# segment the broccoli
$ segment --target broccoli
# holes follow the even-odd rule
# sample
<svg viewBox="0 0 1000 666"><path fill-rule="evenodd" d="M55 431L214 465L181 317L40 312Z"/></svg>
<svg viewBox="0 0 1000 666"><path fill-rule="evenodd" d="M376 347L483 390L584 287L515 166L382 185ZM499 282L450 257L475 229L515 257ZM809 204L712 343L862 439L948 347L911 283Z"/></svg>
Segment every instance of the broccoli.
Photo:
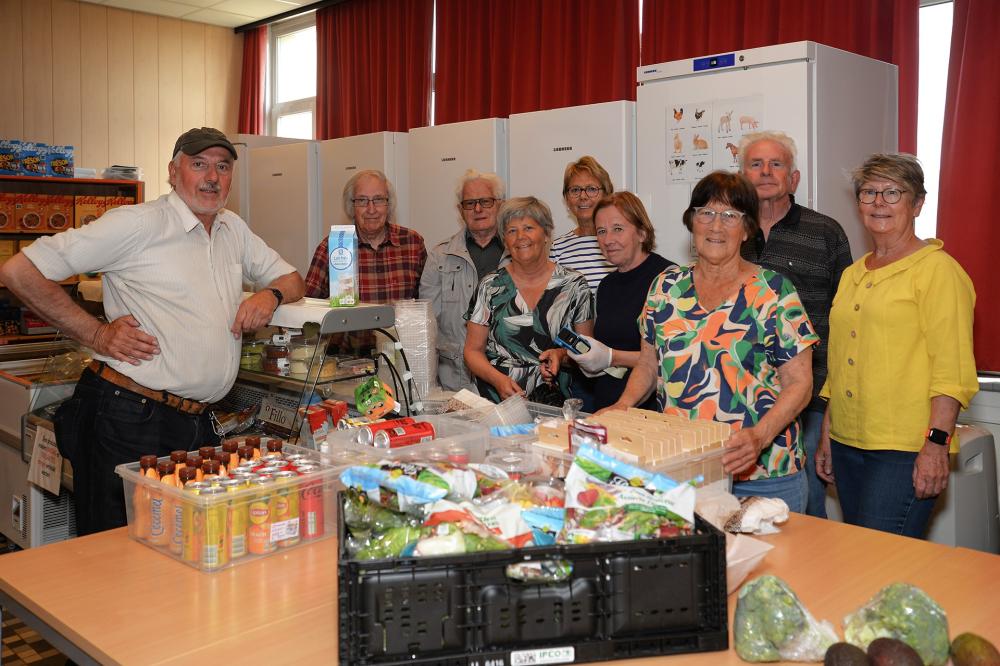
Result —
<svg viewBox="0 0 1000 666"><path fill-rule="evenodd" d="M885 637L897 639L914 648L927 666L943 666L948 660L949 646L947 618L940 606L921 589L905 583L893 583L883 588L864 606L844 619L846 641L864 649L876 638Z"/></svg>

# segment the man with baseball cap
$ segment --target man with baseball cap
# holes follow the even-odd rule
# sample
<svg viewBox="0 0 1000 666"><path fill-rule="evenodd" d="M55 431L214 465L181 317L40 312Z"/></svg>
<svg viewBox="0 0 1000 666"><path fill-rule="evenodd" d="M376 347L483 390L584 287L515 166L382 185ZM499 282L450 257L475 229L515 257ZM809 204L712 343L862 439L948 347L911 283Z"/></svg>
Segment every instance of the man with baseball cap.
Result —
<svg viewBox="0 0 1000 666"><path fill-rule="evenodd" d="M83 373L71 398L61 405L54 418L58 448L73 464L77 530L82 535L126 524L123 484L113 471L119 463L137 462L145 454L164 456L177 449L191 450L217 441L205 407L227 395L238 371L242 334L266 325L279 303L298 300L304 293L303 281L294 268L251 232L242 218L225 209L237 151L223 133L214 128L195 128L178 137L168 169L171 192L151 202L113 209L90 225L40 239L0 267L0 280L25 304L70 337L93 350L94 361ZM76 304L57 282L85 272L102 272L105 323L95 318ZM256 293L242 301L243 283L253 283Z"/></svg>

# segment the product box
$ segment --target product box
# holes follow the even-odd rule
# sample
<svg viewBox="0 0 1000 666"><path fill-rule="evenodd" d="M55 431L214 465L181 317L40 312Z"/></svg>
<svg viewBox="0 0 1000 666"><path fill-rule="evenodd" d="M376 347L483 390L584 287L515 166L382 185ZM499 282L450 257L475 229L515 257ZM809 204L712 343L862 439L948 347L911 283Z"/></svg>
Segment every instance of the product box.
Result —
<svg viewBox="0 0 1000 666"><path fill-rule="evenodd" d="M75 226L80 227L84 226L92 222L101 216L106 210L106 201L107 197L103 196L87 195L78 195L74 197L74 222Z"/></svg>
<svg viewBox="0 0 1000 666"><path fill-rule="evenodd" d="M129 536L175 560L204 572L214 572L331 537L336 531L336 493L334 484L339 470L323 463L318 452L285 443L282 449L283 456L300 455L304 461L316 464L313 470L301 475L295 471L302 463L283 463L290 475L273 474L272 481L246 483L229 488L224 485L209 485L198 490L177 487L142 475L139 462L118 465L114 470L123 480ZM262 450L272 438L260 437Z"/></svg>
<svg viewBox="0 0 1000 666"><path fill-rule="evenodd" d="M49 195L46 205L46 209L45 222L48 230L55 232L63 231L74 226L74 195Z"/></svg>
<svg viewBox="0 0 1000 666"><path fill-rule="evenodd" d="M17 241L11 240L0 240L0 265L14 256L17 252Z"/></svg>
<svg viewBox="0 0 1000 666"><path fill-rule="evenodd" d="M359 301L357 252L358 244L356 228L352 225L332 225L328 243L330 294L330 307L356 306Z"/></svg>
<svg viewBox="0 0 1000 666"><path fill-rule="evenodd" d="M22 309L20 326L22 335L37 335L55 333L57 329L31 311L26 309Z"/></svg>
<svg viewBox="0 0 1000 666"><path fill-rule="evenodd" d="M131 196L109 196L105 198L105 211L122 206L133 205L136 203L135 198Z"/></svg>
<svg viewBox="0 0 1000 666"><path fill-rule="evenodd" d="M65 145L55 146L48 146L47 166L46 175L51 177L72 178L74 174L74 148L70 145Z"/></svg>
<svg viewBox="0 0 1000 666"><path fill-rule="evenodd" d="M15 217L16 197L15 193L0 193L0 232L5 233L12 233L18 231Z"/></svg>
<svg viewBox="0 0 1000 666"><path fill-rule="evenodd" d="M48 149L48 145L43 143L21 141L19 153L21 175L43 177L47 175Z"/></svg>
<svg viewBox="0 0 1000 666"><path fill-rule="evenodd" d="M42 232L47 230L45 216L47 205L47 195L35 194L15 194L15 221L17 229L22 232Z"/></svg>
<svg viewBox="0 0 1000 666"><path fill-rule="evenodd" d="M11 139L0 139L0 175L21 175L20 160L20 141Z"/></svg>
<svg viewBox="0 0 1000 666"><path fill-rule="evenodd" d="M413 664L412 655L433 655L434 663L463 664L547 664L597 661L728 649L725 535L696 515L695 534L670 538L525 548L456 555L359 561L351 559L343 517L339 518L338 601L341 664ZM568 578L557 582L532 583L508 578L508 566L548 560L564 560L573 568Z"/></svg>

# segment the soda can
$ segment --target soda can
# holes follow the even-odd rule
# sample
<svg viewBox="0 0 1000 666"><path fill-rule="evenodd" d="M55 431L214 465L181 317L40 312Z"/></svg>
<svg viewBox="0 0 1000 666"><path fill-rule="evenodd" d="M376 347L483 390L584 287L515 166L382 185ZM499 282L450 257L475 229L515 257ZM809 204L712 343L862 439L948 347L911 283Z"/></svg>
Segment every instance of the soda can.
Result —
<svg viewBox="0 0 1000 666"><path fill-rule="evenodd" d="M308 462L310 459L304 454L290 454L285 456L285 460L289 465L294 466Z"/></svg>
<svg viewBox="0 0 1000 666"><path fill-rule="evenodd" d="M356 440L359 444L371 446L377 446L375 443L375 434L380 431L400 426L409 425L415 423L414 419L410 417L402 417L402 418L387 420L382 420L368 424L359 428Z"/></svg>
<svg viewBox="0 0 1000 666"><path fill-rule="evenodd" d="M374 448L396 448L434 440L435 430L433 424L426 422L415 423L404 424L380 430L374 434Z"/></svg>
<svg viewBox="0 0 1000 666"><path fill-rule="evenodd" d="M283 462L284 460L283 454L279 452L270 452L262 455L260 460L266 462L272 463L279 462Z"/></svg>
<svg viewBox="0 0 1000 666"><path fill-rule="evenodd" d="M229 478L237 481L241 484L240 487L249 487L252 480L256 478L256 474L249 472L235 471Z"/></svg>
<svg viewBox="0 0 1000 666"><path fill-rule="evenodd" d="M229 553L227 549L226 535L229 503L224 499L226 489L219 487L209 487L200 491L200 497L209 499L204 509L204 537L201 550L202 554L200 564L203 570L214 570L226 566L229 562Z"/></svg>
<svg viewBox="0 0 1000 666"><path fill-rule="evenodd" d="M194 497L200 494L202 490L209 488L210 484L190 480L184 487L184 492L189 494L193 497L183 500L182 522L183 538L182 554L185 561L192 563L199 563L201 558L202 545L204 526L204 511L198 505Z"/></svg>
<svg viewBox="0 0 1000 666"><path fill-rule="evenodd" d="M385 422L385 419L377 419L372 421L362 418L354 418L346 417L341 419L338 425L338 430L352 430L363 427L372 425L372 424Z"/></svg>
<svg viewBox="0 0 1000 666"><path fill-rule="evenodd" d="M298 544L300 540L300 498L298 484L298 473L291 471L278 471L274 476L277 487L275 513L272 523L272 536L277 538L278 547L287 547Z"/></svg>
<svg viewBox="0 0 1000 666"><path fill-rule="evenodd" d="M247 551L248 506L249 498L244 494L243 496L230 498L228 502L227 525L227 550L231 558L235 559L246 555ZM234 494L247 487L245 483L238 479L229 478L222 481L219 485L230 494Z"/></svg>
<svg viewBox="0 0 1000 666"><path fill-rule="evenodd" d="M325 534L324 513L324 492L323 481L319 476L320 468L315 466L300 466L297 471L300 476L300 496L299 512L300 516L300 533L302 538L308 540L320 538Z"/></svg>
<svg viewBox="0 0 1000 666"><path fill-rule="evenodd" d="M250 554L265 554L273 552L277 549L276 543L272 542L270 536L274 502L276 491L274 479L268 477L254 479L251 487L257 490L251 497L248 509L248 526L247 549Z"/></svg>

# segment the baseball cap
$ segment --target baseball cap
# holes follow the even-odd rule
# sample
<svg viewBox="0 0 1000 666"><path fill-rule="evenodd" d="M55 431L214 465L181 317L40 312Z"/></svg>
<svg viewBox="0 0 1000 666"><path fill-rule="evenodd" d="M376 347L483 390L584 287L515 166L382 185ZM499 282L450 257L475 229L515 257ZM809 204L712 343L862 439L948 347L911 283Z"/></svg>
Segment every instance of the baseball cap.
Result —
<svg viewBox="0 0 1000 666"><path fill-rule="evenodd" d="M196 155L208 148L218 146L225 148L232 154L233 160L237 159L236 149L226 136L220 131L214 128L202 127L188 130L178 138L171 156L175 156L181 151L188 155Z"/></svg>

